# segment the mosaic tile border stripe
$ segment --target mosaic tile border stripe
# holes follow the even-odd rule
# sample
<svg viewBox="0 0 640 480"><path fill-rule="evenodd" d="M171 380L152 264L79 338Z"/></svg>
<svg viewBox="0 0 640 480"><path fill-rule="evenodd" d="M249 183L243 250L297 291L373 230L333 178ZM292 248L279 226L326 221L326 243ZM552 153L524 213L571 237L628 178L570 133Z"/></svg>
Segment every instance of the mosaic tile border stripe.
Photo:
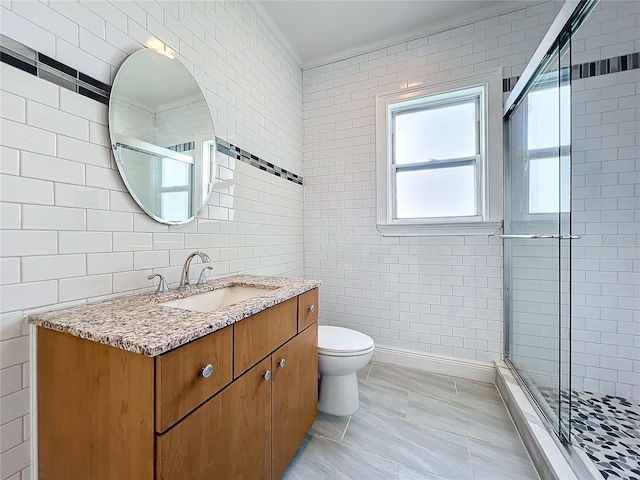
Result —
<svg viewBox="0 0 640 480"><path fill-rule="evenodd" d="M503 93L506 93L511 91L515 86L520 77L521 76L515 76L513 77L504 78L503 81Z"/></svg>
<svg viewBox="0 0 640 480"><path fill-rule="evenodd" d="M183 152L190 151L195 149L195 142L186 142L188 143L178 144L167 147L170 150L178 152Z"/></svg>
<svg viewBox="0 0 640 480"><path fill-rule="evenodd" d="M0 35L0 61L11 65L30 74L51 82L104 104L108 104L111 86L82 73L43 54L21 44L3 35Z"/></svg>
<svg viewBox="0 0 640 480"><path fill-rule="evenodd" d="M629 70L640 68L640 51L626 55L618 56L587 63L572 65L572 79L581 79Z"/></svg>
<svg viewBox="0 0 640 480"><path fill-rule="evenodd" d="M222 153L237 159L238 160L274 175L303 186L303 177L288 171L254 155L240 148L221 139L217 139L217 150Z"/></svg>
<svg viewBox="0 0 640 480"><path fill-rule="evenodd" d="M630 54L613 57L596 61L573 65L571 67L571 78L574 80L587 78L636 69L640 68L640 52L636 52ZM503 79L503 93L510 92L515 86L520 77L515 76Z"/></svg>
<svg viewBox="0 0 640 480"><path fill-rule="evenodd" d="M111 86L97 80L5 36L0 34L0 62L9 64L25 72L51 82L104 104L108 106ZM217 137L216 138L217 151L271 174L303 186L303 177L295 174L256 156ZM168 147L172 151L183 152L195 149L195 142L189 142Z"/></svg>

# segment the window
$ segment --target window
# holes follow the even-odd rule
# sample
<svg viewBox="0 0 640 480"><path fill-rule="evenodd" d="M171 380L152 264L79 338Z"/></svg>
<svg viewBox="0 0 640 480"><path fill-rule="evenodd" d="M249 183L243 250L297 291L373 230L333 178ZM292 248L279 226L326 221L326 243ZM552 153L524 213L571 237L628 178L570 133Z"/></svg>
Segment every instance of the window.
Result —
<svg viewBox="0 0 640 480"><path fill-rule="evenodd" d="M191 217L190 198L192 172L193 164L180 161L170 158L165 157L161 159L158 172L160 179L159 196L161 208L160 209L162 218L168 219L172 221Z"/></svg>
<svg viewBox="0 0 640 480"><path fill-rule="evenodd" d="M496 71L445 84L418 87L377 95L377 226L383 235L491 234L500 228L502 212L502 148L501 75Z"/></svg>
<svg viewBox="0 0 640 480"><path fill-rule="evenodd" d="M395 185L394 217L400 219L441 218L452 217L472 217L478 215L478 187L476 179L482 160L479 112L482 95L482 89L474 89L457 93L451 100L439 99L440 95L421 100L416 106L408 106L404 109L396 105L391 108L392 124L392 169Z"/></svg>
<svg viewBox="0 0 640 480"><path fill-rule="evenodd" d="M182 160L165 157L156 157L161 159L157 167L157 179L161 217L173 221L191 217L197 214L202 207L209 195L212 185L210 181L211 172L215 172L215 155L216 149L215 138L211 138L211 133L196 133L193 150L180 152ZM194 179L203 179L194 186ZM202 161L195 161L195 159L202 159Z"/></svg>
<svg viewBox="0 0 640 480"><path fill-rule="evenodd" d="M529 93L526 99L527 105L526 128L526 157L529 167L525 172L528 178L527 185L528 189L527 202L529 215L555 214L570 211L570 156L569 152L570 142L570 125L565 124L570 117L566 112L570 112L570 87L567 85L559 87L557 77L552 75L541 87Z"/></svg>

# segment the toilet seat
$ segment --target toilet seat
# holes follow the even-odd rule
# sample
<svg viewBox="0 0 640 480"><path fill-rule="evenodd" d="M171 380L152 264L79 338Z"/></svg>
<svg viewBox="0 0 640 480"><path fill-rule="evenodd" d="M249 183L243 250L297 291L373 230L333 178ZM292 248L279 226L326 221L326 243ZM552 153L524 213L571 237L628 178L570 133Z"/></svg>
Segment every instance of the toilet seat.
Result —
<svg viewBox="0 0 640 480"><path fill-rule="evenodd" d="M320 355L334 357L354 357L359 356L366 355L370 353L374 350L374 345L368 349L362 351L358 351L354 352L353 351L343 352L336 352L328 350L318 350L318 354Z"/></svg>
<svg viewBox="0 0 640 480"><path fill-rule="evenodd" d="M319 326L318 331L318 353L323 355L336 356L354 356L365 355L373 351L375 345L373 339L367 335L347 328L328 326Z"/></svg>

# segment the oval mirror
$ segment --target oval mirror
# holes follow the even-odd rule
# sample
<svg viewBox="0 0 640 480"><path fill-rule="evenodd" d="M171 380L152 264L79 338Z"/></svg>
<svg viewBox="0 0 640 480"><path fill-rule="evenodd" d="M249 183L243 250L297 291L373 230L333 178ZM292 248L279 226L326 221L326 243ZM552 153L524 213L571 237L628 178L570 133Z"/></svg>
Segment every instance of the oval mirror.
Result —
<svg viewBox="0 0 640 480"><path fill-rule="evenodd" d="M202 211L212 192L216 148L213 124L209 109L201 89L189 71L179 60L150 49L145 49L135 53L126 59L116 74L109 102L109 127L112 146L118 169L130 193L143 210L157 221L169 224L183 224L192 220Z"/></svg>

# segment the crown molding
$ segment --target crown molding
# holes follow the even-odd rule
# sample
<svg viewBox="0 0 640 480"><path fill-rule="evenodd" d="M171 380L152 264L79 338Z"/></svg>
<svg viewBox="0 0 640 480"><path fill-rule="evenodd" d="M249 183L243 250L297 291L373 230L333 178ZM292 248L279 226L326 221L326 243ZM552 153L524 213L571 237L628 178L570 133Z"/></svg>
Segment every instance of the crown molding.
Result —
<svg viewBox="0 0 640 480"><path fill-rule="evenodd" d="M525 9L529 7L554 0L542 0L534 2L528 2L521 7L514 9L512 4L495 4L488 7L479 8L437 23L437 25L430 25L426 22L424 26L418 28L404 31L395 35L385 37L327 54L323 54L303 59L288 39L271 17L259 0L253 0L249 2L259 16L271 30L278 41L287 51L303 71L351 58L378 50L457 28L497 16Z"/></svg>
<svg viewBox="0 0 640 480"><path fill-rule="evenodd" d="M248 4L252 6L258 16L267 26L271 31L275 38L293 59L297 65L302 70L303 68L303 62L299 54L292 45L282 31L273 20L266 10L265 10L260 1L254 0L249 0Z"/></svg>

